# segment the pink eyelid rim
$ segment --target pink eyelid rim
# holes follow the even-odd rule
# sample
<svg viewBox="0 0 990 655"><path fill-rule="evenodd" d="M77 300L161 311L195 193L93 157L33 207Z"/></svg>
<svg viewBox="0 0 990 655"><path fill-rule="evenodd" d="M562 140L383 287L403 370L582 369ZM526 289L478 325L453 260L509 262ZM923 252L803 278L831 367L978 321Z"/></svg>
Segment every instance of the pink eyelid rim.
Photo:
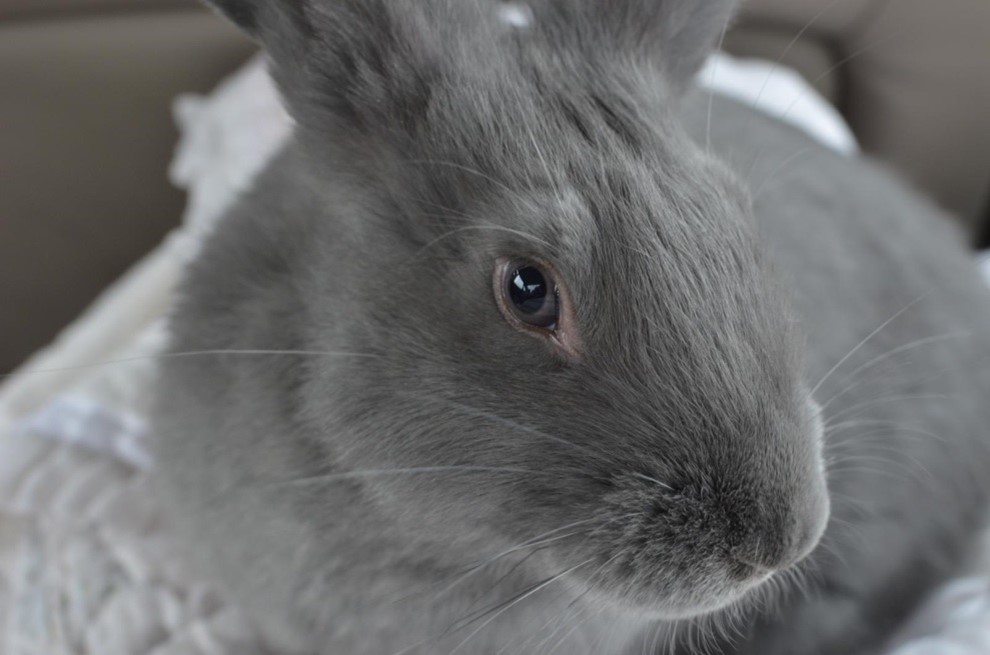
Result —
<svg viewBox="0 0 990 655"><path fill-rule="evenodd" d="M496 302L501 312L509 324L518 330L546 341L555 351L569 361L580 361L583 349L569 292L553 266L541 260L529 258L526 259L542 267L552 275L555 282L560 305L558 324L553 331L526 325L519 320L507 305L502 286L508 266L521 260L505 257L498 257L493 276L493 290Z"/></svg>

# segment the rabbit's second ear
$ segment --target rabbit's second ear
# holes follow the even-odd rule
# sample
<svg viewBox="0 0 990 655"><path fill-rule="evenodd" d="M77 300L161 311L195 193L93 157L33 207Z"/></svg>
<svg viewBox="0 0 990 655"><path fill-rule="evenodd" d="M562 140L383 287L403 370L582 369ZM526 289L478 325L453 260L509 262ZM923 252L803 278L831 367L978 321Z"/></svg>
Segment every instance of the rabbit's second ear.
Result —
<svg viewBox="0 0 990 655"><path fill-rule="evenodd" d="M613 52L631 53L662 68L675 88L684 88L725 31L734 13L736 0L530 0L530 4L538 14L537 23L544 22L553 39L588 48L588 42Z"/></svg>
<svg viewBox="0 0 990 655"><path fill-rule="evenodd" d="M418 79L429 72L421 53L435 42L429 20L424 19L430 9L441 18L443 9L461 4L460 0L204 0L261 45L269 56L269 69L289 110L301 125L321 120L316 113L334 116L336 120L365 126L379 114L389 117L393 107L406 99L396 97L405 90L417 86Z"/></svg>
<svg viewBox="0 0 990 655"><path fill-rule="evenodd" d="M206 0L207 4L215 8L246 33L253 37L257 37L258 25L258 2L254 0Z"/></svg>
<svg viewBox="0 0 990 655"><path fill-rule="evenodd" d="M214 8L226 17L250 37L271 51L297 44L307 34L306 21L303 7L306 0L204 0L206 4Z"/></svg>

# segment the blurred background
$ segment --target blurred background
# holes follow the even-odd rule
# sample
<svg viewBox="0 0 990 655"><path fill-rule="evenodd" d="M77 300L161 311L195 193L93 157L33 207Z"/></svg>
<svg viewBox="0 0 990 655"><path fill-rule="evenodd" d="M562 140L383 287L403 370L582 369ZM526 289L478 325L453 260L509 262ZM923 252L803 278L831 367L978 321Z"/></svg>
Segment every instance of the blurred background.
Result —
<svg viewBox="0 0 990 655"><path fill-rule="evenodd" d="M159 242L180 220L185 197L168 183L166 172L177 138L171 112L172 98L184 91L205 92L255 52L251 43L193 0L0 0L0 373L10 371L35 350L45 345L105 287ZM976 246L990 241L990 0L748 0L723 45L732 54L778 60L798 70L841 110L867 152L887 162L956 216Z"/></svg>

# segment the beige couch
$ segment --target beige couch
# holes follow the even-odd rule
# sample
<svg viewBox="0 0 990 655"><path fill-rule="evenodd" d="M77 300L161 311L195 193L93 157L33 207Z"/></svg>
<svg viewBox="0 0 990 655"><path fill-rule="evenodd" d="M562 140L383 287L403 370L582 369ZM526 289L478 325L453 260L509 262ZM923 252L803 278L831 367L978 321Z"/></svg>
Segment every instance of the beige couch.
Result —
<svg viewBox="0 0 990 655"><path fill-rule="evenodd" d="M252 45L191 0L0 0L0 372L8 370L47 341L105 286L160 239L178 220L184 198L166 182L165 171L176 138L168 103L178 91L205 91L252 52ZM725 42L729 51L781 59L802 71L839 106L868 150L890 162L959 216L977 239L987 238L990 144L990 3L983 0L751 0Z"/></svg>

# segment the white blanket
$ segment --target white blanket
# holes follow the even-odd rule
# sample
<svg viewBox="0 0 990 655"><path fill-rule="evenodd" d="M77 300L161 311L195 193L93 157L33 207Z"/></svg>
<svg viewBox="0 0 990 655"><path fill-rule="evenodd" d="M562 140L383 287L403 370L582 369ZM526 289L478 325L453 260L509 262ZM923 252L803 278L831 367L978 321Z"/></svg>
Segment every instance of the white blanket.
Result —
<svg viewBox="0 0 990 655"><path fill-rule="evenodd" d="M148 487L147 471L154 466L147 449L145 416L157 354L164 343L162 320L183 264L237 191L245 187L291 128L260 62L255 61L206 98L187 96L177 102L177 117L184 135L171 171L173 180L191 192L184 225L114 286L51 345L0 387L0 655L249 655L267 652L260 638L233 605L184 570L182 555ZM698 77L701 84L756 103L766 111L790 120L835 149L853 155L856 143L838 115L792 72L768 64L715 58ZM947 586L892 645L898 655L973 655L990 652L990 589L985 578L975 577Z"/></svg>

